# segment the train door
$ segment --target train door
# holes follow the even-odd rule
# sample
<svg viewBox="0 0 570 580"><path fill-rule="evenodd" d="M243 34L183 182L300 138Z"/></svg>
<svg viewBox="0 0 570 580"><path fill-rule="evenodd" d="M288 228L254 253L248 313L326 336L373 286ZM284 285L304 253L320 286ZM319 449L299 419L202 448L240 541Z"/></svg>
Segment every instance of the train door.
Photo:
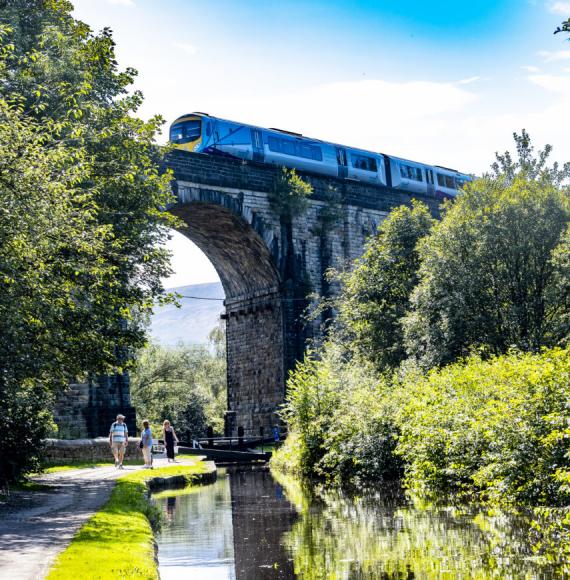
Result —
<svg viewBox="0 0 570 580"><path fill-rule="evenodd" d="M251 128L251 134L253 157L252 156L253 161L264 162L264 154L262 134L261 130L255 128Z"/></svg>
<svg viewBox="0 0 570 580"><path fill-rule="evenodd" d="M348 175L347 160L347 156L345 148L336 147L336 154L338 166L338 176L341 178L346 178Z"/></svg>
<svg viewBox="0 0 570 580"><path fill-rule="evenodd" d="M426 173L427 193L432 196L435 194L434 176L433 169L429 169L425 168Z"/></svg>

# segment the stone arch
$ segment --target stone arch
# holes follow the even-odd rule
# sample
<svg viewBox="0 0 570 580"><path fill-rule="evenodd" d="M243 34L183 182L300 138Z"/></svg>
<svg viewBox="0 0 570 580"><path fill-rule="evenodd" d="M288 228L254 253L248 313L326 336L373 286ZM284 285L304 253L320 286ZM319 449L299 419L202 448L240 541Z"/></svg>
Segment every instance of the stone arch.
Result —
<svg viewBox="0 0 570 580"><path fill-rule="evenodd" d="M243 426L247 435L259 435L261 426L267 436L278 421L276 410L283 400L284 390L284 330L280 275L271 251L274 234L255 213L245 207L239 198L220 191L178 185L178 203L169 210L183 222L178 230L198 246L209 259L219 274L225 292L227 352L228 413L226 423L226 435L235 435L239 426Z"/></svg>

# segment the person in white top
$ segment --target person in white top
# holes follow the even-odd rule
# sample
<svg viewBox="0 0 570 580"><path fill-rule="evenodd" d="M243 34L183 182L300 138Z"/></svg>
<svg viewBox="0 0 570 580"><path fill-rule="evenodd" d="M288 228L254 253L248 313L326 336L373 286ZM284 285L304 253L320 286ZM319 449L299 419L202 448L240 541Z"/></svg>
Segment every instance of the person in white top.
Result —
<svg viewBox="0 0 570 580"><path fill-rule="evenodd" d="M113 453L115 461L115 467L123 470L123 462L125 450L128 443L128 429L124 421L125 417L121 414L117 415L116 420L111 426L109 434L109 443Z"/></svg>

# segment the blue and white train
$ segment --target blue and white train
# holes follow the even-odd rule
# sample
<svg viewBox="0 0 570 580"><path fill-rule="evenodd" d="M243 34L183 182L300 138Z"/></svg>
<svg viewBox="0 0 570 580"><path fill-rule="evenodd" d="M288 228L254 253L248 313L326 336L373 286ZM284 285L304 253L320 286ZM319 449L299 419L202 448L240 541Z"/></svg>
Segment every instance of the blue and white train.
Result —
<svg viewBox="0 0 570 580"><path fill-rule="evenodd" d="M299 134L273 128L267 129L213 117L207 114L198 112L179 117L170 127L170 140L177 148L190 151L256 161L342 178L367 182L443 199L455 197L466 182L471 181L473 177L445 167L428 165L413 161L309 138Z"/></svg>

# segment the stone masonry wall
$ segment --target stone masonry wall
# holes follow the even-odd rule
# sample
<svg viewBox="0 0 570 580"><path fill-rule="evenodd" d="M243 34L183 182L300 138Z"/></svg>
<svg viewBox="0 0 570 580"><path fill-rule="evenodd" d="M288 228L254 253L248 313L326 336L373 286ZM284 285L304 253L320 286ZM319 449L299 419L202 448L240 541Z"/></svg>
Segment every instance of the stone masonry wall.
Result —
<svg viewBox="0 0 570 580"><path fill-rule="evenodd" d="M82 439L65 440L55 439L47 439L45 442L45 449L44 456L46 463L55 464L65 464L79 462L113 462L113 454L110 448L108 437L106 438ZM142 459L142 452L139 447L140 438L130 437L128 447L125 453L125 459Z"/></svg>
<svg viewBox="0 0 570 580"><path fill-rule="evenodd" d="M312 302L308 295L330 296L338 290L325 279L328 268L346 269L362 254L366 240L395 206L411 203L412 196L394 189L297 172L314 187L307 210L285 224L271 207L270 198L278 168L263 164L175 151L169 156L168 167L174 171L178 202L171 210L187 224L181 230L203 250L218 270L226 295L229 419L226 425L228 433L234 434L240 425L248 435L258 434L260 427L269 428L279 420L276 412L283 399L287 374L302 357L308 341L321 339L321 320L306 321L305 315ZM437 214L437 200L419 197Z"/></svg>
<svg viewBox="0 0 570 580"><path fill-rule="evenodd" d="M231 302L226 301L226 320L228 376L228 407L233 413L229 414L225 430L230 434L235 434L239 426L243 426L246 434L255 435L260 433L259 428L263 427L266 435L270 434L272 426L280 422L274 411L283 400L284 371L283 332L281 300L274 294L262 297Z"/></svg>

